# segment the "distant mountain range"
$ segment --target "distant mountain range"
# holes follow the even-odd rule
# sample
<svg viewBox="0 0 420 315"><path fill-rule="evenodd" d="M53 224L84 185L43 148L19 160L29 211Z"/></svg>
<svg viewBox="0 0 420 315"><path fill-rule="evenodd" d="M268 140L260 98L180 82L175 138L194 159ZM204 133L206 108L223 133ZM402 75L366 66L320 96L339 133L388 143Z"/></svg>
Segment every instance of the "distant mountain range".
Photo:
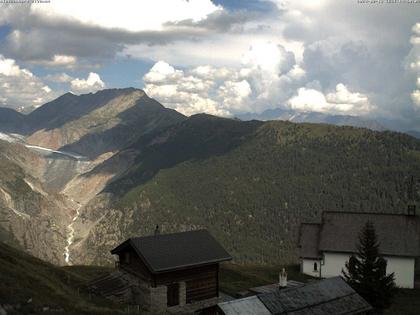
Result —
<svg viewBox="0 0 420 315"><path fill-rule="evenodd" d="M420 133L419 131L409 130L410 131L406 131L406 133L416 138L420 139Z"/></svg>
<svg viewBox="0 0 420 315"><path fill-rule="evenodd" d="M204 114L187 117L163 106L140 90L131 88L106 90L79 96L68 93L24 116L6 111L10 117L7 125L0 125L0 154L0 240L55 263L110 263L109 249L129 236L151 234L158 223L164 232L201 228L208 228L239 262L258 263L289 263L297 260L297 235L300 222L318 221L323 210L380 211L401 213L406 210L408 178L412 175L420 179L420 141L405 134L388 131L373 131L366 128L383 130L376 122L357 120L350 116L328 116L316 113L283 113L279 121L259 121L243 116L242 120L222 118ZM332 122L345 125L358 123L361 128L333 126ZM308 119L321 123L293 123Z"/></svg>
<svg viewBox="0 0 420 315"><path fill-rule="evenodd" d="M278 109L270 109L260 113L248 113L235 115L237 118L243 120L260 120L264 121L275 120L282 120L300 123L304 122L309 123L323 123L341 126L351 126L370 129L376 131L393 130L393 128L388 127L388 122L384 122L360 116L344 115L333 115L324 113L309 111L300 111L288 109L276 108ZM420 131L403 131L403 132L420 139Z"/></svg>

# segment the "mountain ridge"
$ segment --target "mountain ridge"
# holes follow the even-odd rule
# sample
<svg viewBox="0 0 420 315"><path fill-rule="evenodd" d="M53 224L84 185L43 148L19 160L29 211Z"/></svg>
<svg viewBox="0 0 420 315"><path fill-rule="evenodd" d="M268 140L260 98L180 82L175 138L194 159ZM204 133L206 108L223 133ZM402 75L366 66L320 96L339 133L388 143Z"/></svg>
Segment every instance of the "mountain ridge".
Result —
<svg viewBox="0 0 420 315"><path fill-rule="evenodd" d="M7 192L0 200L0 210L13 219L3 223L0 218L0 234L37 256L64 265L63 251L65 246L69 249L68 263L109 263L109 249L129 236L150 234L157 223L166 231L178 231L207 227L236 258L238 262L273 264L295 262L297 258L296 240L297 228L302 221L317 221L322 210L344 209L356 211L383 211L400 213L405 210L407 178L412 175L420 178L420 141L404 134L387 131L373 131L363 128L282 121L245 121L202 114L187 117L163 106L136 88L101 92L80 96L69 94L52 102L32 118L40 125L15 144L4 142L0 150L4 157L3 164L23 170L13 173L12 182L30 182L31 186L24 184L27 194L42 215L32 214L35 222L28 224L6 204L10 198L17 199L18 188L0 181L0 188ZM86 156L79 158L24 147L29 144ZM65 112L52 108L54 104L68 108ZM27 167L25 158L29 156L34 161ZM47 226L40 224L43 219L53 223ZM26 207L14 209L25 214ZM75 104L78 110L73 112L69 109ZM36 245L30 248L24 244L29 242ZM53 239L50 248L44 246ZM50 230L45 235L40 229ZM42 240L34 235L44 235Z"/></svg>
<svg viewBox="0 0 420 315"><path fill-rule="evenodd" d="M265 110L261 113L246 113L237 115L236 117L242 120L250 120L254 119L266 121L271 120L284 120L299 123L325 123L340 126L350 126L370 129L377 131L383 131L389 129L384 125L373 119L352 115L337 115L312 111L303 111L279 108Z"/></svg>

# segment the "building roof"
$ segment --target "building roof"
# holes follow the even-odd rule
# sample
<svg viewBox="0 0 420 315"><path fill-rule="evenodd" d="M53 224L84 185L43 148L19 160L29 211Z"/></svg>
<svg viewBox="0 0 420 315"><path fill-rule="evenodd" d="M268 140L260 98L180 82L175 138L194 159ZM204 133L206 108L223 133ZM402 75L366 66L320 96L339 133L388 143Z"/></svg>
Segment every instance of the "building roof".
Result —
<svg viewBox="0 0 420 315"><path fill-rule="evenodd" d="M368 311L372 309L370 305L348 285L339 277L335 277L311 283L304 286L281 290L271 293L259 295L258 297L271 314L279 315L286 314L300 315L325 314L344 315L357 314Z"/></svg>
<svg viewBox="0 0 420 315"><path fill-rule="evenodd" d="M356 252L356 244L358 241L358 235L366 222L371 221L375 228L380 244L380 251L383 255L415 257L420 256L420 237L419 221L417 216L390 214L343 212L324 212L320 230L318 251L348 252L352 253Z"/></svg>
<svg viewBox="0 0 420 315"><path fill-rule="evenodd" d="M271 315L270 311L267 309L257 296L250 296L252 297L247 297L231 301L220 303L219 302L218 307L222 310L225 315Z"/></svg>
<svg viewBox="0 0 420 315"><path fill-rule="evenodd" d="M340 212L331 211L327 212L323 212L322 221L320 224L305 223L301 224L299 238L300 254L300 258L316 259L320 257L323 252L332 252L355 253L357 252L356 246L359 234L365 224L369 221L373 223L380 243L380 251L382 255L391 256L416 257L420 256L420 221L417 216L400 214L369 213L353 212Z"/></svg>
<svg viewBox="0 0 420 315"><path fill-rule="evenodd" d="M201 266L233 259L226 251L210 234L207 230L196 230L192 231L169 234L164 234L142 237L131 238L126 241L111 251L112 254L117 254L128 246L133 247L136 252L151 272L155 273Z"/></svg>
<svg viewBox="0 0 420 315"><path fill-rule="evenodd" d="M279 283L276 283L272 284L255 287L248 289L248 291L252 293L257 294L269 293L274 292L279 290ZM295 287L304 286L305 284L301 282L292 280L289 280L288 279L286 288L290 288Z"/></svg>
<svg viewBox="0 0 420 315"><path fill-rule="evenodd" d="M318 249L319 239L319 235L321 224L303 223L305 224L301 224L299 237L300 253L300 257L305 258L309 258L316 259L320 257Z"/></svg>

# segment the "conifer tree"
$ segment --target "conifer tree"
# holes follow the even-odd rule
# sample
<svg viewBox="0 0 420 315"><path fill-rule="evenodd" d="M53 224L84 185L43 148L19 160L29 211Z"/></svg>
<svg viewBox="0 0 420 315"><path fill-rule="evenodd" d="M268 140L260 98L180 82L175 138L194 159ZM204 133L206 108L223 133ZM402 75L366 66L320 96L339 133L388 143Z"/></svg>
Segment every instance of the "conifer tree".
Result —
<svg viewBox="0 0 420 315"><path fill-rule="evenodd" d="M368 221L359 234L359 242L357 245L357 254L351 256L342 271L344 278L348 284L368 302L374 307L376 311L380 313L391 305L393 296L395 291L394 273L386 274L387 261L380 255L379 249L380 245L378 241L374 225Z"/></svg>

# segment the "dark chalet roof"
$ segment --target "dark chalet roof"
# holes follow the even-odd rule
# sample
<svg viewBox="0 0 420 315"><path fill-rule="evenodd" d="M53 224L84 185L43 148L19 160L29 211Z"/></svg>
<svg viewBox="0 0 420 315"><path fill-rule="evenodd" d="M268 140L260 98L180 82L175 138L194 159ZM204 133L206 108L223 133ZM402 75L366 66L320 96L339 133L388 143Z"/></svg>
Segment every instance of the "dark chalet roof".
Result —
<svg viewBox="0 0 420 315"><path fill-rule="evenodd" d="M327 314L342 315L359 314L373 309L367 302L339 277L335 277L311 283L304 286L281 290L271 293L259 295L257 296L265 306L271 313L276 315L289 314L300 315Z"/></svg>
<svg viewBox="0 0 420 315"><path fill-rule="evenodd" d="M117 254L128 246L132 247L152 273L157 273L206 265L231 260L232 258L226 251L211 235L207 230L192 231L169 234L164 234L142 237L130 238L111 251L112 254Z"/></svg>
<svg viewBox="0 0 420 315"><path fill-rule="evenodd" d="M322 218L322 224L301 224L300 239L299 243L301 250L300 256L303 258L316 258L323 252L340 252L355 253L359 234L366 222L371 221L375 228L380 244L380 250L383 255L393 256L416 257L420 256L420 222L418 217L401 214L368 213L346 212L324 212Z"/></svg>
<svg viewBox="0 0 420 315"><path fill-rule="evenodd" d="M320 228L320 224L315 224L305 223L301 225L299 238L300 252L300 256L303 258L311 258L316 259L320 257L318 249L319 237Z"/></svg>

